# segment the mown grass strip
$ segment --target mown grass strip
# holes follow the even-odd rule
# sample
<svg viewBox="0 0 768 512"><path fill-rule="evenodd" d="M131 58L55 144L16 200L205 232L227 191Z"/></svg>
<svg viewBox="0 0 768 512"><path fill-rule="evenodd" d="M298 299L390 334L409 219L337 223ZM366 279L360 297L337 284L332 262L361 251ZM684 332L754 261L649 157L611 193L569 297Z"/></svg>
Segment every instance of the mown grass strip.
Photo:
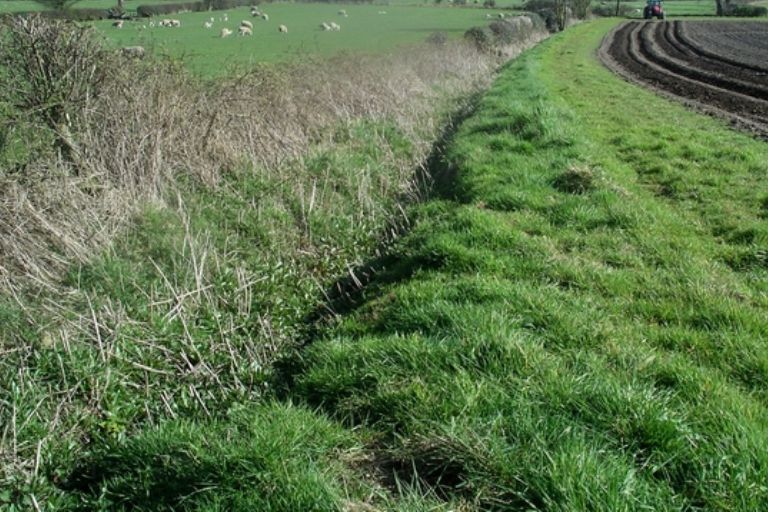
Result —
<svg viewBox="0 0 768 512"><path fill-rule="evenodd" d="M768 161L767 146L621 81L600 66L593 53L609 21L576 27L511 64L460 131L446 156L456 177L452 196L431 201L419 209L415 230L397 247L398 266L383 270L364 302L306 350L294 392L351 425L365 425L376 433L399 478L424 482L448 497L464 499L484 510L518 507L554 510L764 510L768 505L768 418L765 392L768 375L766 303L766 268L759 256L766 246L763 199L756 185Z"/></svg>

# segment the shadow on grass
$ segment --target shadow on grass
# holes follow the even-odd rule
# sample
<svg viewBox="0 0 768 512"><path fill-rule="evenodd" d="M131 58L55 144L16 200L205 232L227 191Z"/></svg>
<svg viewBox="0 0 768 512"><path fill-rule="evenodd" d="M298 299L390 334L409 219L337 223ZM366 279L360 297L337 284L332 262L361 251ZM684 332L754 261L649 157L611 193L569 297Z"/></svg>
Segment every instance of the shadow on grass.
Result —
<svg viewBox="0 0 768 512"><path fill-rule="evenodd" d="M408 233L411 227L410 218L390 224L384 231L381 245L375 252L375 257L358 266L348 270L348 275L334 282L323 291L325 301L306 316L304 323L307 328L298 348L307 346L316 340L325 327L337 317L351 313L371 298L379 296L384 287L407 279L427 263L417 258L404 256L392 250L392 243ZM472 116L477 108L481 95L475 93L463 107L452 115L451 119L433 147L424 165L416 170L414 180L417 184L418 202L426 202L433 200L456 201L455 186L458 171L445 156L446 149L450 146L458 130L466 119ZM300 356L297 352L275 363L274 388L280 398L286 398L293 384L295 375L301 372Z"/></svg>

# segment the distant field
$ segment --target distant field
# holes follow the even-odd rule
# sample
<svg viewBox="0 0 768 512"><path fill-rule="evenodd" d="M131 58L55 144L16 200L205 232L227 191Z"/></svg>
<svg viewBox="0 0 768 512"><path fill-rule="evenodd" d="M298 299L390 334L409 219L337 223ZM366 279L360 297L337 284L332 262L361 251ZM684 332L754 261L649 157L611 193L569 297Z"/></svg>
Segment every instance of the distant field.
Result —
<svg viewBox="0 0 768 512"><path fill-rule="evenodd" d="M366 52L381 52L422 42L432 33L441 32L451 39L461 37L468 28L487 23L486 10L476 9L368 5L344 6L349 16L345 18L338 15L339 4L264 4L261 9L270 16L269 22L251 18L247 7L228 11L229 22L221 21L224 11L172 15L183 23L180 28L150 28L148 19L127 23L123 29L112 28L109 20L95 23L117 46L142 45L149 49L184 59L190 69L208 76L225 73L229 68L263 62L276 62L309 55L327 56L345 51ZM236 31L241 20L251 20L254 24L253 37L239 37L235 35L225 39L219 37L220 30L225 27ZM340 32L325 32L320 29L321 22L337 22L341 27ZM212 16L215 20L213 29L205 29L202 24ZM285 34L278 33L277 27L281 24L287 25L289 32Z"/></svg>
<svg viewBox="0 0 768 512"><path fill-rule="evenodd" d="M45 10L45 7L38 3L31 0L0 0L0 12L15 12L36 11ZM117 4L117 0L83 0L74 4L73 8L108 8L113 7ZM125 5L126 9L130 10L134 10L140 5L167 3L173 2L175 0L126 0Z"/></svg>

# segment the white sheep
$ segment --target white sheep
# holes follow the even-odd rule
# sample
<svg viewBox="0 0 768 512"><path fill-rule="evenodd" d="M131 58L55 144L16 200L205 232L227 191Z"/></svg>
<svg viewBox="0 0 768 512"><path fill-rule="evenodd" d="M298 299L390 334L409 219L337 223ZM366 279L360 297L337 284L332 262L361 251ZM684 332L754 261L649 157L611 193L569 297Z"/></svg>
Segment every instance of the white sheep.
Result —
<svg viewBox="0 0 768 512"><path fill-rule="evenodd" d="M150 28L154 28L155 27L155 23L154 21L150 21L148 25L149 25Z"/></svg>
<svg viewBox="0 0 768 512"><path fill-rule="evenodd" d="M257 9L256 8L252 8L250 12L251 16L254 17L260 17L262 13Z"/></svg>
<svg viewBox="0 0 768 512"><path fill-rule="evenodd" d="M213 23L209 21L205 21L207 22L204 22L204 28L207 29L211 29L213 27Z"/></svg>
<svg viewBox="0 0 768 512"><path fill-rule="evenodd" d="M222 17L222 21L225 22L229 21L228 20L228 14L226 13L224 13Z"/></svg>
<svg viewBox="0 0 768 512"><path fill-rule="evenodd" d="M378 14L381 15L385 15L388 13L385 11L378 11Z"/></svg>
<svg viewBox="0 0 768 512"><path fill-rule="evenodd" d="M170 25L167 26L174 27L180 27L181 25L181 21L177 19L171 19L170 21Z"/></svg>
<svg viewBox="0 0 768 512"><path fill-rule="evenodd" d="M250 21L244 20L240 23L241 28L242 27L247 27L251 29L253 29L253 25Z"/></svg>
<svg viewBox="0 0 768 512"><path fill-rule="evenodd" d="M336 31L340 31L341 26L334 22L331 22L330 24L331 30Z"/></svg>
<svg viewBox="0 0 768 512"><path fill-rule="evenodd" d="M252 35L252 29L246 26L242 25L238 28L238 35L243 36L248 36Z"/></svg>
<svg viewBox="0 0 768 512"><path fill-rule="evenodd" d="M124 22L124 20L117 20L112 23L112 26L119 29L123 28Z"/></svg>
<svg viewBox="0 0 768 512"><path fill-rule="evenodd" d="M214 18L213 16L209 18L210 23L212 23L212 25L215 21L215 16Z"/></svg>
<svg viewBox="0 0 768 512"><path fill-rule="evenodd" d="M264 21L269 21L269 17L268 14L262 12L261 17Z"/></svg>
<svg viewBox="0 0 768 512"><path fill-rule="evenodd" d="M345 9L341 9L338 11L338 15L340 16L347 17L348 15Z"/></svg>
<svg viewBox="0 0 768 512"><path fill-rule="evenodd" d="M505 18L505 14L503 13L498 13L498 17L499 19L503 19Z"/></svg>
<svg viewBox="0 0 768 512"><path fill-rule="evenodd" d="M329 31L331 30L331 26L327 23L326 22L322 22L320 26L320 28L324 31Z"/></svg>
<svg viewBox="0 0 768 512"><path fill-rule="evenodd" d="M225 38L233 34L232 30L231 30L227 28L222 28L220 32L220 36L221 38Z"/></svg>
<svg viewBox="0 0 768 512"><path fill-rule="evenodd" d="M288 29L286 25L281 24L280 26L279 24L278 31L281 33L288 33Z"/></svg>

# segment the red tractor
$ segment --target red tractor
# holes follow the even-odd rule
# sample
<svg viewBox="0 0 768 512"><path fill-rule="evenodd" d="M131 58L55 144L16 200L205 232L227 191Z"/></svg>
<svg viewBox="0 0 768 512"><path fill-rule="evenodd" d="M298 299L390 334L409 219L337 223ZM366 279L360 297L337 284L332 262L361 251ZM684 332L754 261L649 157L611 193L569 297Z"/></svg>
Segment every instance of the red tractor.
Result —
<svg viewBox="0 0 768 512"><path fill-rule="evenodd" d="M651 19L655 17L660 20L665 19L666 16L663 7L662 0L648 0L643 12L644 19Z"/></svg>

